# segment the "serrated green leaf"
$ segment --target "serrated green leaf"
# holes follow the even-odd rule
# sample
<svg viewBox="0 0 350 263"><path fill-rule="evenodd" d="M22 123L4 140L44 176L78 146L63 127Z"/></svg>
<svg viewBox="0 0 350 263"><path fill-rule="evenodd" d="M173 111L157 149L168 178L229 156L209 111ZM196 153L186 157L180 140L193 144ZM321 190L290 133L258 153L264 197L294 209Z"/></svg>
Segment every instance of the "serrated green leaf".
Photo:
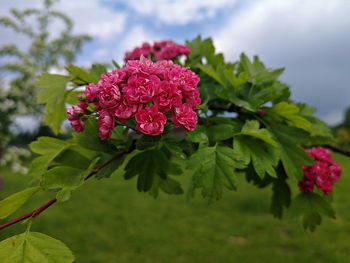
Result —
<svg viewBox="0 0 350 263"><path fill-rule="evenodd" d="M274 217L278 218L282 218L283 213L283 209L289 207L291 203L291 190L289 186L286 181L286 176L283 176L283 178L280 174L278 178L273 180L272 193L272 197L270 210Z"/></svg>
<svg viewBox="0 0 350 263"><path fill-rule="evenodd" d="M178 195L183 194L183 190L180 183L177 181L169 177L168 177L165 179L162 178L158 176L157 175L154 179L152 187L150 190L150 194L154 197L158 197L159 193L159 189L161 189L164 193L172 195Z"/></svg>
<svg viewBox="0 0 350 263"><path fill-rule="evenodd" d="M44 122L51 127L56 134L59 133L62 121L66 119L65 101L66 95L66 87L71 77L62 75L50 74L44 74L37 80L36 84L39 89L38 96L37 100L39 104L45 104L45 115Z"/></svg>
<svg viewBox="0 0 350 263"><path fill-rule="evenodd" d="M75 188L79 186L83 183L84 175L84 170L83 170L76 168L65 166L58 166L49 170L42 175L41 186L47 189L73 188Z"/></svg>
<svg viewBox="0 0 350 263"><path fill-rule="evenodd" d="M71 263L74 261L74 257L71 251L65 244L58 240L38 232L27 232L22 234L14 236L0 242L0 262L5 263Z"/></svg>
<svg viewBox="0 0 350 263"><path fill-rule="evenodd" d="M217 72L216 71L211 65L206 65L198 64L197 67L206 74L212 78L219 83L219 84L224 85L224 83Z"/></svg>
<svg viewBox="0 0 350 263"><path fill-rule="evenodd" d="M32 195L39 191L40 187L32 187L16 193L0 201L0 219L3 219L9 216L19 209Z"/></svg>
<svg viewBox="0 0 350 263"><path fill-rule="evenodd" d="M219 124L217 125L213 125L207 128L206 130L209 137L211 141L217 141L226 140L231 138L234 136L234 132L236 127L230 124Z"/></svg>
<svg viewBox="0 0 350 263"><path fill-rule="evenodd" d="M300 111L299 107L296 105L291 103L285 102L280 102L268 110L268 114L274 116L272 117L277 117L277 119L281 119L285 121L290 125L304 130L309 132L311 129L311 123L299 113Z"/></svg>
<svg viewBox="0 0 350 263"><path fill-rule="evenodd" d="M254 120L249 120L248 119L242 128L241 132L236 134L235 136L237 136L241 135L253 137L260 140L265 142L266 143L276 147L277 145L277 143L272 137L268 130L263 128L260 129L260 125L258 121Z"/></svg>
<svg viewBox="0 0 350 263"><path fill-rule="evenodd" d="M33 160L30 166L29 175L35 178L39 178L48 168L50 164L61 152L70 147L70 143L66 141L50 137L41 137L36 141L32 142L29 146L32 152L41 155Z"/></svg>
<svg viewBox="0 0 350 263"><path fill-rule="evenodd" d="M161 178L166 179L169 174L177 173L181 168L176 164L171 162L170 155L169 157L163 149L148 149L137 154L131 158L125 168L125 173L124 175L125 179L130 179L138 175L137 182L137 190L146 192L149 191L152 187L154 179L157 175Z"/></svg>
<svg viewBox="0 0 350 263"><path fill-rule="evenodd" d="M97 125L97 120L89 118L85 123L85 127L83 132L79 133L74 133L73 135L74 139L74 142L83 147L90 150L100 152L108 152L109 150L108 143L105 141L100 140L99 137Z"/></svg>
<svg viewBox="0 0 350 263"><path fill-rule="evenodd" d="M276 125L272 126L267 127L270 132L278 143L280 155L284 169L289 177L293 177L299 180L303 179L303 171L302 169L304 165L312 165L313 161L304 150L300 145L300 144L308 139L308 134L302 130L296 128L283 125Z"/></svg>
<svg viewBox="0 0 350 263"><path fill-rule="evenodd" d="M317 226L321 224L322 219L321 215L324 215L330 218L335 218L335 213L329 202L316 193L300 193L295 199L293 203L293 207L292 211L298 215L301 215L302 219L303 226L305 229L309 229L314 232Z"/></svg>
<svg viewBox="0 0 350 263"><path fill-rule="evenodd" d="M260 178L264 178L266 173L273 177L277 177L276 173L275 168L278 165L279 155L276 147L273 147L267 144L260 140L255 139L254 137L243 136L239 136L234 139L233 147L236 151L242 155L246 165L252 162L254 169Z"/></svg>
<svg viewBox="0 0 350 263"><path fill-rule="evenodd" d="M198 188L201 188L203 197L208 198L209 201L221 198L224 188L231 190L235 190L235 169L245 167L241 158L232 148L221 146L216 146L210 147L204 147L200 149L192 155L188 163L188 168L193 171L192 185L191 186L189 195L193 195L193 191Z"/></svg>
<svg viewBox="0 0 350 263"><path fill-rule="evenodd" d="M93 73L92 74L82 68L76 66L72 66L74 65L66 67L66 68L70 74L71 78L71 81L75 84L79 86L86 85L90 83L97 83L100 77Z"/></svg>

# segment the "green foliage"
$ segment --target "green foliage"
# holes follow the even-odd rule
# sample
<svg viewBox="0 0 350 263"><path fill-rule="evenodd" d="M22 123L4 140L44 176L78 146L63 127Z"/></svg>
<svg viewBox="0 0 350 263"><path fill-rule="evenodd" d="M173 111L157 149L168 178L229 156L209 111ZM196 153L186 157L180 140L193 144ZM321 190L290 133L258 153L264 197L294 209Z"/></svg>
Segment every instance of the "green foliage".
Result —
<svg viewBox="0 0 350 263"><path fill-rule="evenodd" d="M43 74L37 82L36 85L40 88L37 101L41 104L45 104L45 108L46 112L44 122L48 125L52 127L53 131L57 134L60 130L61 124L66 117L65 103L66 93L66 86L70 78L67 76L48 74Z"/></svg>
<svg viewBox="0 0 350 263"><path fill-rule="evenodd" d="M0 219L4 219L12 214L17 210L34 194L39 190L39 187L31 187L19 192L18 192L0 201Z"/></svg>
<svg viewBox="0 0 350 263"><path fill-rule="evenodd" d="M200 188L203 197L208 198L209 201L221 198L225 187L229 190L235 190L235 176L237 175L236 168L244 168L241 156L237 154L234 150L228 147L215 145L216 146L202 148L192 155L188 163L188 167L193 173L192 181L189 192L190 197L194 194L194 189Z"/></svg>
<svg viewBox="0 0 350 263"><path fill-rule="evenodd" d="M64 65L73 63L83 44L91 39L90 36L73 34L73 23L71 19L63 13L52 9L55 1L47 0L43 0L43 6L38 8L30 8L22 10L16 9L10 9L10 16L4 16L0 17L0 26L11 30L29 40L29 46L25 49L16 44L8 42L0 47L0 58L2 58L0 65L1 78L5 79L0 84L0 160L3 160L5 153L8 149L12 139L18 137L9 128L13 123L17 116L28 115L35 115L40 118L44 110L42 106L35 102L39 89L36 84L37 76L52 70L62 69ZM42 93L38 103L49 103L45 106L46 116L44 121L52 127L55 133L58 133L61 123L65 116L64 106L65 98L68 94L62 92L64 79L59 79L57 85L58 91L54 89L56 82L51 82L52 86L47 86L47 93ZM53 31L51 26L57 23L63 26L60 31ZM13 158L14 163L20 158ZM52 77L46 76L46 80ZM95 68L96 73L99 70ZM49 95L47 99L45 95ZM43 80L45 83L45 76Z"/></svg>
<svg viewBox="0 0 350 263"><path fill-rule="evenodd" d="M58 263L70 263L74 261L74 257L72 253L67 246L58 240L38 232L25 232L25 233L11 237L7 239L0 242L0 261L4 263L26 263L35 262Z"/></svg>
<svg viewBox="0 0 350 263"><path fill-rule="evenodd" d="M234 149L242 155L245 163L247 166L251 161L256 172L262 179L266 173L273 177L277 177L275 169L277 165L279 160L279 155L277 149L277 144L266 129L259 129L259 123L256 121L247 121L243 127L241 132L235 135L234 145Z"/></svg>
<svg viewBox="0 0 350 263"><path fill-rule="evenodd" d="M319 195L315 193L301 193L295 198L293 206L294 211L297 215L301 215L303 227L312 231L314 231L318 225L320 225L322 221L322 214L330 218L335 218L335 213L328 201Z"/></svg>
<svg viewBox="0 0 350 263"><path fill-rule="evenodd" d="M171 161L171 154L164 148L160 149L156 149L152 148L138 153L130 159L128 163L125 168L125 179L130 179L137 176L137 190L145 192L151 190L152 186L157 189L159 188L165 192L173 194L178 194L182 192L180 185L174 180L168 177L171 175L181 174L182 171L179 165ZM153 190L154 191L158 192L158 190Z"/></svg>

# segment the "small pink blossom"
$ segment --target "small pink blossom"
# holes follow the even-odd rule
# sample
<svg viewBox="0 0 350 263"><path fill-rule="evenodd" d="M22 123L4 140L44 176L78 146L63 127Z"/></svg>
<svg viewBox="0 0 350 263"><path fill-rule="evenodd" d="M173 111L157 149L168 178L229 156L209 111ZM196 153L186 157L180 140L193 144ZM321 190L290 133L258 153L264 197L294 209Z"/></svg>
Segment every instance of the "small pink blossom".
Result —
<svg viewBox="0 0 350 263"><path fill-rule="evenodd" d="M96 98L99 91L100 90L98 86L92 83L91 83L87 85L84 91L84 94L88 102L94 102L94 101Z"/></svg>
<svg viewBox="0 0 350 263"><path fill-rule="evenodd" d="M138 75L132 75L128 80L128 85L123 88L123 92L125 95L125 97L129 104L137 104L142 103L144 104L150 102L157 93L159 89L160 81L158 77L154 75L150 75L148 78L142 77Z"/></svg>
<svg viewBox="0 0 350 263"><path fill-rule="evenodd" d="M112 136L111 135L113 129L115 125L115 119L111 112L107 110L103 110L98 113L98 124L99 136L101 140L108 139Z"/></svg>
<svg viewBox="0 0 350 263"><path fill-rule="evenodd" d="M158 95L154 98L154 102L162 112L169 112L171 109L176 107L180 105L182 101L182 98L181 91L179 91L175 85L167 81L163 81L160 86L160 90Z"/></svg>
<svg viewBox="0 0 350 263"><path fill-rule="evenodd" d="M78 106L74 106L67 110L67 118L70 123L72 128L78 133L83 131L84 129L84 122L79 118L84 114L84 110Z"/></svg>
<svg viewBox="0 0 350 263"><path fill-rule="evenodd" d="M154 106L146 108L136 113L135 117L136 121L136 126L137 130L147 135L155 136L158 135L162 134L164 130L164 126L166 123L167 119L165 115L163 113L159 112L157 106L154 105Z"/></svg>
<svg viewBox="0 0 350 263"><path fill-rule="evenodd" d="M135 104L128 104L127 100L124 98L123 98L118 106L116 106L114 113L116 117L117 117L123 121L131 118L134 117L135 113L140 109L142 108L142 106Z"/></svg>
<svg viewBox="0 0 350 263"><path fill-rule="evenodd" d="M142 47L137 47L131 51L126 53L124 57L124 61L126 62L130 60L138 60L142 56L147 57L151 57L155 61L167 60L171 60L176 58L182 55L187 55L191 52L190 48L184 45L180 45L170 40L163 40L165 41L154 42L153 46L148 43L143 43Z"/></svg>
<svg viewBox="0 0 350 263"><path fill-rule="evenodd" d="M329 151L321 147L306 149L306 152L315 160L313 165L308 166L304 166L303 170L304 172L304 178L298 183L301 192L313 192L315 187L327 194L331 193L333 188L333 184L339 180L341 173L341 169L339 165L335 161L331 159L331 155Z"/></svg>
<svg viewBox="0 0 350 263"><path fill-rule="evenodd" d="M124 60L125 62L129 60L136 60L140 59L141 56L143 56L147 57L151 55L152 49L151 45L149 43L145 42L146 43L143 43L141 47L138 47L133 50L129 52L126 52L125 57L124 55Z"/></svg>
<svg viewBox="0 0 350 263"><path fill-rule="evenodd" d="M197 117L196 112L193 111L191 107L185 104L182 105L178 107L177 108L176 107L172 116L172 121L175 127L177 128L181 127L185 128L186 131L191 131L195 130L197 121Z"/></svg>

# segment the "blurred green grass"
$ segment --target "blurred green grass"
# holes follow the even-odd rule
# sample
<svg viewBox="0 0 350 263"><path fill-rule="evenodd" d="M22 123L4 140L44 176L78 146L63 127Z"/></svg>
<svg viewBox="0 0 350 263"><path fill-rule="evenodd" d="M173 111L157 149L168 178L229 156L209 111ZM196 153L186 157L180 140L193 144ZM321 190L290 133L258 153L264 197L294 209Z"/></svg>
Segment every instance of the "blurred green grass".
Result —
<svg viewBox="0 0 350 263"><path fill-rule="evenodd" d="M227 193L223 199L210 205L199 197L188 203L183 196L168 196L162 193L156 200L147 194L137 193L134 181L125 181L119 176L101 180L92 180L75 192L69 202L57 204L49 209L35 220L32 230L45 233L61 240L71 248L76 256L78 263L112 262L129 263L140 262L147 263L165 262L169 263L192 262L210 263L215 262L227 262L292 263L296 262L345 263L350 262L350 194L349 190L350 160L336 154L336 160L342 164L343 175L339 183L335 185L334 206L337 212L337 220L325 219L320 227L313 234L302 229L299 219L287 216L280 220L275 219L269 213L270 189L260 190L240 179L237 192ZM26 176L13 174L7 170L1 170L0 174L5 178L5 188L0 194L1 199L10 194L25 187L29 180ZM15 215L28 211L46 200L49 196L42 194L35 197ZM25 230L25 225L17 225L0 232L0 240ZM184 186L188 179L184 178Z"/></svg>

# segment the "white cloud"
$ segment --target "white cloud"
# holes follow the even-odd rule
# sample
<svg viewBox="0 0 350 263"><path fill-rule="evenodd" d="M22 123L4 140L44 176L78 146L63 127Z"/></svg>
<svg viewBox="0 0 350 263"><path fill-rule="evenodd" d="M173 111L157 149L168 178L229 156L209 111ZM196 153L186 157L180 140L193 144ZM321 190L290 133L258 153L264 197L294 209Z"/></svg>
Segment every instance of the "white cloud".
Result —
<svg viewBox="0 0 350 263"><path fill-rule="evenodd" d="M136 1L126 1L126 4L139 14L147 16L151 16L158 19L162 22L167 24L184 25L194 21L201 21L207 18L213 17L221 9L228 8L229 6L233 6L236 2L236 0L140 0Z"/></svg>
<svg viewBox="0 0 350 263"><path fill-rule="evenodd" d="M119 12L111 8L105 6L101 4L99 0L76 0L72 1L68 0L58 2L56 6L57 9L62 11L74 20L74 31L77 33L87 33L101 40L107 40L123 32L126 22L127 17L126 13Z"/></svg>
<svg viewBox="0 0 350 263"><path fill-rule="evenodd" d="M118 47L114 53L116 56L118 62L122 62L123 58L125 52L128 51L132 50L134 47L139 46L144 42L151 42L155 40L158 40L160 37L153 32L140 25L136 25L127 31L127 33L123 36L122 40L118 43Z"/></svg>
<svg viewBox="0 0 350 263"><path fill-rule="evenodd" d="M123 32L127 18L127 13L120 12L101 4L99 0L91 0L87 1L83 0L76 0L72 1L68 0L63 0L56 3L53 8L54 10L58 10L69 16L74 22L74 33L83 33L88 34L100 40L105 41ZM0 15L9 15L10 8L16 8L20 10L28 8L35 8L40 7L42 1L38 0L30 1L11 0L6 0L1 2L1 8ZM51 33L59 32L62 27L61 23L54 23L51 29ZM1 35L7 36L8 32L1 28ZM12 39L15 35L11 34L8 38Z"/></svg>
<svg viewBox="0 0 350 263"><path fill-rule="evenodd" d="M350 27L350 1L336 0L331 1L325 0L316 1L308 0L304 1L300 0L277 1L266 0L262 1L253 1L235 12L221 28L218 32L213 32L214 38L219 50L223 51L230 59L237 59L240 52L246 52L251 56L257 53L267 65L273 67L287 67L282 79L292 86L293 98L309 103L320 109L319 116L330 122L330 116L337 120L345 107L349 106L350 88L347 81L350 70L350 36L346 33ZM333 114L326 116L329 112Z"/></svg>

